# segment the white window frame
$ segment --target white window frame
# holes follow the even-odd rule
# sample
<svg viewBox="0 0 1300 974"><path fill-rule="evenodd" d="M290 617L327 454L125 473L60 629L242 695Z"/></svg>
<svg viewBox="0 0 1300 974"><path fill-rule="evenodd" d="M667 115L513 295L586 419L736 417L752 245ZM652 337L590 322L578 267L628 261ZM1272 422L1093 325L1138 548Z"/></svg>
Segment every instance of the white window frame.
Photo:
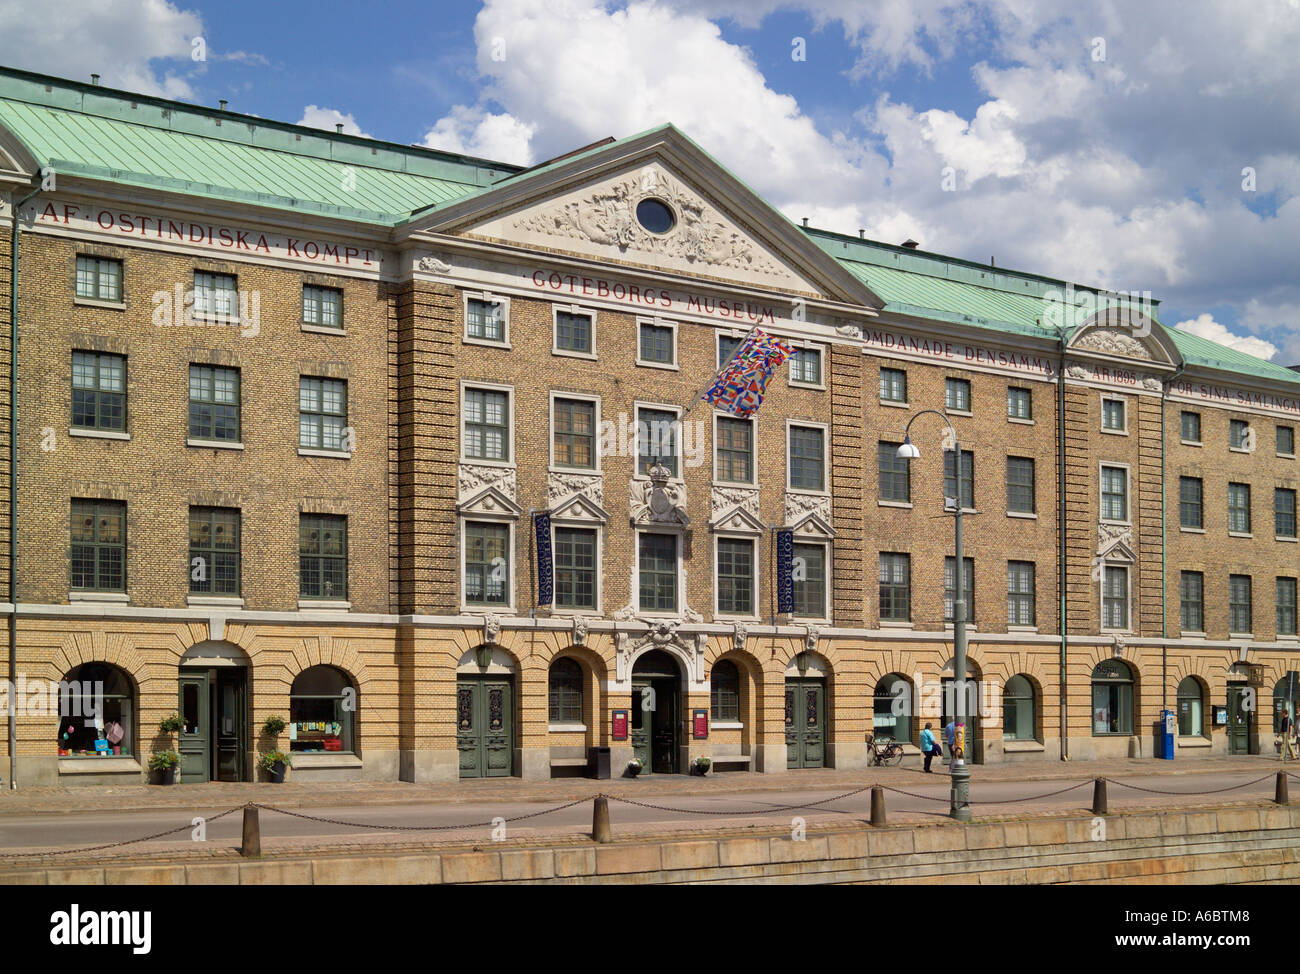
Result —
<svg viewBox="0 0 1300 974"><path fill-rule="evenodd" d="M302 285L299 310L300 324L300 330L304 332L341 336L346 335L345 314L344 308L345 302L344 289L337 286L304 281ZM302 316L302 304L305 297L305 291L309 288L314 288L319 290L336 292L339 296L340 325L335 327L308 322Z"/></svg>
<svg viewBox="0 0 1300 974"><path fill-rule="evenodd" d="M585 608L559 607L554 598L554 576L552 580L552 600L550 607L552 615L569 617L585 615L603 616L603 523L572 518L553 518L551 522L551 541L552 563L554 567L554 553L556 549L556 529L561 528L591 530L595 532L596 559L595 574L595 608Z"/></svg>
<svg viewBox="0 0 1300 974"><path fill-rule="evenodd" d="M757 621L761 619L759 599L761 588L760 578L761 566L761 536L750 533L727 531L715 532L713 543L712 562L713 613L716 620ZM748 615L740 615L722 612L719 608L718 598L719 582L718 558L719 554L719 541L724 539L750 542L753 550L753 576L751 582L751 603L754 611Z"/></svg>
<svg viewBox="0 0 1300 974"><path fill-rule="evenodd" d="M554 356L579 358L593 361L597 360L597 319L598 315L596 309L574 304L552 304L552 346L551 351ZM590 317L591 352L580 352L568 349L561 349L558 345L558 316L560 312Z"/></svg>
<svg viewBox="0 0 1300 974"><path fill-rule="evenodd" d="M1245 423L1246 429L1246 436L1249 438L1253 433L1256 438L1256 443L1258 446L1258 436L1252 423L1249 419L1241 419L1238 417L1229 417L1229 452L1245 454L1253 452L1243 447L1239 447L1232 445L1232 427L1235 422L1241 422Z"/></svg>
<svg viewBox="0 0 1300 974"><path fill-rule="evenodd" d="M681 528L668 525L655 525L635 528L633 535L631 604L636 608L637 615L655 618L677 618L683 616L688 605L685 586L686 582L685 561L683 554L683 541L685 533ZM676 586L677 604L674 610L652 610L641 608L639 579L640 573L640 540L643 535L662 535L674 537L676 547Z"/></svg>
<svg viewBox="0 0 1300 974"><path fill-rule="evenodd" d="M638 316L635 320L636 329L635 340L635 364L639 366L674 371L680 371L679 357L679 327L677 321L658 317L644 316ZM671 328L672 334L672 359L670 363L657 362L641 359L641 348L640 333L643 325Z"/></svg>
<svg viewBox="0 0 1300 974"><path fill-rule="evenodd" d="M748 333L737 329L719 329L715 331L714 348L714 360L717 365L715 372L720 374L721 370L726 367L727 362L721 360L720 353L721 339L726 338L738 339L742 343ZM639 328L638 330L638 351L639 349Z"/></svg>
<svg viewBox="0 0 1300 974"><path fill-rule="evenodd" d="M494 348L511 349L511 316L510 297L488 291L467 291L462 291L462 343ZM470 336L468 332L468 304L471 299L501 304L503 317L503 340L499 342Z"/></svg>
<svg viewBox="0 0 1300 974"><path fill-rule="evenodd" d="M1033 413L1033 392L1031 386L1021 385L1007 384L1008 401L1012 390L1022 391L1028 394L1030 414L1028 417L1020 417L1011 415L1008 407L1007 418L1007 422L1022 425L1036 425L1036 419Z"/></svg>
<svg viewBox="0 0 1300 974"><path fill-rule="evenodd" d="M877 393L878 401L881 406L893 408L910 408L910 404L907 398L902 401L887 399L880 395L880 375L878 371L877 378ZM910 392L908 376L908 370L904 368L899 368L893 365L880 365L880 371L887 369L903 374L905 391L910 398Z"/></svg>
<svg viewBox="0 0 1300 974"><path fill-rule="evenodd" d="M945 383L944 390L945 394L944 401L944 413L949 415L964 416L973 416L973 409L974 393L972 380L958 376L945 375L944 379ZM949 381L966 383L968 405L966 409L949 408L947 404L947 385Z"/></svg>
<svg viewBox="0 0 1300 974"><path fill-rule="evenodd" d="M758 487L757 471L758 433L757 427L758 412L747 418L737 417L725 412L714 409L712 416L712 445L713 463L712 484L719 486ZM720 419L728 419L749 422L751 430L751 460L750 465L752 476L751 481L724 481L719 478L718 451L718 424Z"/></svg>
<svg viewBox="0 0 1300 974"><path fill-rule="evenodd" d="M830 447L829 424L807 420L786 419L784 459L785 463L785 484L787 492L815 496L830 496L830 470L829 459ZM790 432L792 427L796 427L821 430L823 446L823 489L819 490L804 488L796 488L791 485Z"/></svg>
<svg viewBox="0 0 1300 974"><path fill-rule="evenodd" d="M791 342L792 347L797 351L810 350L817 351L819 364L818 381L813 383L795 379L793 366L795 356L791 355L790 360L787 365L788 384L790 387L820 390L826 390L826 360L827 350L826 346L811 341Z"/></svg>
<svg viewBox="0 0 1300 974"><path fill-rule="evenodd" d="M516 518L510 515L475 514L458 514L458 519L460 559L459 566L460 581L459 586L460 610L462 614L481 614L490 612L514 614L516 610L517 589L515 583L517 574L516 555ZM465 587L467 574L465 570L467 527L470 522L505 524L508 530L509 576L509 600L505 605L488 604L472 604L467 601Z"/></svg>
<svg viewBox="0 0 1300 974"><path fill-rule="evenodd" d="M564 474L594 475L602 473L601 436L601 423L602 397L596 394L551 390L548 399L548 470L553 473ZM556 465L554 452L555 440L555 401L561 399L592 402L595 406L594 414L593 443L594 465L591 469Z"/></svg>
<svg viewBox="0 0 1300 974"><path fill-rule="evenodd" d="M1098 513L1099 521L1105 523L1132 526L1133 522L1133 506L1131 464L1123 462L1099 461L1098 500L1099 504ZM1105 468L1123 469L1125 476L1125 521L1105 517L1104 489L1105 485L1103 472Z"/></svg>
<svg viewBox="0 0 1300 974"><path fill-rule="evenodd" d="M1135 565L1118 559L1105 559L1102 564L1102 574L1098 584L1099 631L1103 633L1133 633L1133 613L1132 588ZM1105 617L1104 604L1106 597L1106 573L1113 568L1121 568L1125 570L1126 589L1125 593L1126 613L1126 626L1121 628L1104 626Z"/></svg>
<svg viewBox="0 0 1300 974"><path fill-rule="evenodd" d="M1294 446L1296 438L1296 426L1285 423L1276 423L1275 428L1274 447L1276 456L1285 459L1296 459L1297 454L1294 451ZM1291 432L1293 446L1293 452L1289 453L1280 452L1277 447L1277 430L1283 428L1289 428Z"/></svg>
<svg viewBox="0 0 1300 974"><path fill-rule="evenodd" d="M1130 405L1128 397L1107 393L1101 396L1101 421L1100 432L1105 434L1129 436L1129 419ZM1120 403L1123 410L1124 423L1122 428L1113 428L1106 426L1106 403Z"/></svg>
<svg viewBox="0 0 1300 974"><path fill-rule="evenodd" d="M793 612L789 613L792 624L830 623L831 615L831 604L833 600L833 565L834 551L832 539L813 536L801 536L796 533L793 541L793 545L817 545L823 549L824 580L823 609L824 614L820 617L802 616Z"/></svg>
<svg viewBox="0 0 1300 974"><path fill-rule="evenodd" d="M682 407L677 405L639 400L633 400L633 427L635 443L631 446L633 479L645 481L649 479L648 474L639 471L640 456L639 429L639 413L641 409L652 409L673 413L679 426L677 437L678 461L676 474L669 478L669 482L677 484L684 483L685 458L683 450L683 441L681 423Z"/></svg>
<svg viewBox="0 0 1300 974"><path fill-rule="evenodd" d="M1203 447L1203 440L1187 440L1182 437L1182 417L1184 413L1196 415L1198 427L1203 437L1203 424L1204 418L1201 411L1192 409L1180 409L1179 414L1179 430L1180 444L1195 447Z"/></svg>
<svg viewBox="0 0 1300 974"><path fill-rule="evenodd" d="M515 450L515 438L516 424L514 415L516 394L513 385L462 379L459 386L460 392L458 428L459 444L459 462L464 464L494 466L506 468L518 468ZM509 459L505 461L469 457L465 454L466 392L470 390L503 392L507 395L509 427L507 441Z"/></svg>

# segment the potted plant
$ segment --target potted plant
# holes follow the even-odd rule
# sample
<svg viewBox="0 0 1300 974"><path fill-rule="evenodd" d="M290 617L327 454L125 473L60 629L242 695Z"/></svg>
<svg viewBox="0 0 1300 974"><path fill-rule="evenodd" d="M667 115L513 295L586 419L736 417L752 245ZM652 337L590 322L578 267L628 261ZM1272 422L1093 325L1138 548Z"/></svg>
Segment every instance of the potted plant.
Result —
<svg viewBox="0 0 1300 974"><path fill-rule="evenodd" d="M264 754L260 760L260 764L272 783L283 783L286 768L291 766L291 756L277 749Z"/></svg>
<svg viewBox="0 0 1300 974"><path fill-rule="evenodd" d="M629 777L634 777L638 776L642 769L642 764L639 758L634 756L627 764L626 772Z"/></svg>
<svg viewBox="0 0 1300 974"><path fill-rule="evenodd" d="M268 716L263 726L263 730L265 734L271 737L278 737L286 728L286 722L278 715Z"/></svg>
<svg viewBox="0 0 1300 974"><path fill-rule="evenodd" d="M184 727L184 722L177 712L173 714L163 719L160 723L160 729L163 733L172 734L179 733Z"/></svg>
<svg viewBox="0 0 1300 974"><path fill-rule="evenodd" d="M157 774L159 784L166 785L176 784L177 774L180 762L180 756L176 751L168 750L153 753L150 758L148 764L151 771Z"/></svg>
<svg viewBox="0 0 1300 974"><path fill-rule="evenodd" d="M702 776L707 774L711 766L711 758L704 756L698 756L692 762L691 768L693 774Z"/></svg>

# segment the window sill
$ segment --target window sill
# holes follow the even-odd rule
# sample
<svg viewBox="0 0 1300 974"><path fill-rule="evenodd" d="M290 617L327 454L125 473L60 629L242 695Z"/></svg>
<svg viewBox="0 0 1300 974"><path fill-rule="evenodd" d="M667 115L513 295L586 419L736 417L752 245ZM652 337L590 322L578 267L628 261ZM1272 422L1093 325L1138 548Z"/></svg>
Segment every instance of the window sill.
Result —
<svg viewBox="0 0 1300 974"><path fill-rule="evenodd" d="M1045 752L1045 745L1041 742L1034 740L1004 739L1002 747L1004 752L1008 753L1027 752Z"/></svg>
<svg viewBox="0 0 1300 974"><path fill-rule="evenodd" d="M124 301L114 301L102 299L97 299L78 296L74 296L74 305L106 309L119 310L126 311L126 304Z"/></svg>
<svg viewBox="0 0 1300 974"><path fill-rule="evenodd" d="M879 405L891 408L908 409L910 408L910 404L906 402L900 402L891 400L879 399Z"/></svg>
<svg viewBox="0 0 1300 974"><path fill-rule="evenodd" d="M557 607L553 606L551 609L551 617L561 617L565 618L586 617L596 616L603 619L603 612L597 607ZM468 612L464 614L482 614L480 613Z"/></svg>
<svg viewBox="0 0 1300 974"><path fill-rule="evenodd" d="M598 468L566 467L548 463L547 472L560 475L577 475L597 477L602 476L602 470Z"/></svg>
<svg viewBox="0 0 1300 974"><path fill-rule="evenodd" d="M1036 425L1036 420L1008 416L1007 421L1012 424L1025 425L1031 426Z"/></svg>
<svg viewBox="0 0 1300 974"><path fill-rule="evenodd" d="M1199 441L1180 440L1181 445L1197 448L1203 448L1203 442Z"/></svg>
<svg viewBox="0 0 1300 974"><path fill-rule="evenodd" d="M517 614L514 605L482 604L461 603L459 611L461 615L477 616L491 613L502 615L513 616Z"/></svg>
<svg viewBox="0 0 1300 974"><path fill-rule="evenodd" d="M788 384L790 388L816 390L821 391L825 391L827 387L824 383L811 383L791 380Z"/></svg>
<svg viewBox="0 0 1300 974"><path fill-rule="evenodd" d="M1239 532L1229 531L1227 536L1234 538L1253 539L1253 533L1247 532Z"/></svg>
<svg viewBox="0 0 1300 974"><path fill-rule="evenodd" d="M133 757L118 755L104 757L80 756L60 756L57 772L60 776L68 775L72 776L86 774L140 774L143 770L142 765Z"/></svg>
<svg viewBox="0 0 1300 974"><path fill-rule="evenodd" d="M485 458L475 458L460 456L458 463L480 466L489 466L510 469L516 469L517 464L513 461L500 460Z"/></svg>
<svg viewBox="0 0 1300 974"><path fill-rule="evenodd" d="M187 606L214 607L227 607L242 608L245 603L242 597L205 596L201 595L192 595L187 597Z"/></svg>
<svg viewBox="0 0 1300 974"><path fill-rule="evenodd" d="M351 611L351 604L349 601L329 600L320 600L300 599L298 603L299 610L347 611Z"/></svg>
<svg viewBox="0 0 1300 974"><path fill-rule="evenodd" d="M903 502L887 500L878 500L878 506L883 507L906 509L910 510L915 508L913 502Z"/></svg>
<svg viewBox="0 0 1300 974"><path fill-rule="evenodd" d="M1180 530L1182 533L1205 534L1206 530L1203 528L1199 528L1180 526Z"/></svg>
<svg viewBox="0 0 1300 974"><path fill-rule="evenodd" d="M463 336L462 339L463 344L472 345L495 348L506 350L512 350L508 341L497 341L473 338L468 336Z"/></svg>
<svg viewBox="0 0 1300 974"><path fill-rule="evenodd" d="M209 449L220 449L241 451L245 448L242 442L211 440L191 438L187 438L186 445L190 447Z"/></svg>
<svg viewBox="0 0 1300 974"><path fill-rule="evenodd" d="M1229 452L1234 453L1245 454L1249 454L1254 451L1248 450L1244 448L1234 447L1229 447Z"/></svg>
<svg viewBox="0 0 1300 974"><path fill-rule="evenodd" d="M1196 736L1188 737L1176 737L1176 746L1186 748L1208 748L1212 747L1212 741L1202 737Z"/></svg>
<svg viewBox="0 0 1300 974"><path fill-rule="evenodd" d="M1243 633L1229 632L1229 639L1239 640L1244 639L1253 639L1255 638L1253 633Z"/></svg>
<svg viewBox="0 0 1300 974"><path fill-rule="evenodd" d="M101 603L124 604L129 603L129 595L125 593L78 591L72 591L68 597L70 603L82 602L91 603L97 602Z"/></svg>
<svg viewBox="0 0 1300 974"><path fill-rule="evenodd" d="M714 731L723 731L742 730L744 726L743 722L731 721L713 721L711 725L710 729Z"/></svg>
<svg viewBox="0 0 1300 974"><path fill-rule="evenodd" d="M95 438L110 440L129 441L131 437L130 433L106 430L95 430L76 428L69 428L68 433L70 437Z"/></svg>
<svg viewBox="0 0 1300 974"><path fill-rule="evenodd" d="M646 367L671 371L680 371L680 366L673 363L654 362L638 359L635 360L635 365L639 367Z"/></svg>
<svg viewBox="0 0 1300 974"><path fill-rule="evenodd" d="M586 732L587 726L581 723L550 723L547 730L552 733L575 733Z"/></svg>
<svg viewBox="0 0 1300 974"><path fill-rule="evenodd" d="M823 497L830 497L832 493L828 490L820 489L800 488L792 487L787 484L787 493L791 494L808 496Z"/></svg>
<svg viewBox="0 0 1300 974"><path fill-rule="evenodd" d="M343 337L347 334L345 329L318 325L302 322L300 326L301 331L305 332L335 336Z"/></svg>
<svg viewBox="0 0 1300 974"><path fill-rule="evenodd" d="M1277 453L1276 456L1283 459L1296 459L1297 454L1291 453Z"/></svg>
<svg viewBox="0 0 1300 974"><path fill-rule="evenodd" d="M551 351L552 355L558 357L566 357L595 361L599 358L596 353L562 349L553 347Z"/></svg>
<svg viewBox="0 0 1300 974"><path fill-rule="evenodd" d="M1275 536L1274 540L1278 542L1293 543L1300 542L1300 538L1292 536Z"/></svg>
<svg viewBox="0 0 1300 974"><path fill-rule="evenodd" d="M338 451L309 449L299 447L297 451L298 456L343 459L347 460L352 458L352 453L345 451Z"/></svg>
<svg viewBox="0 0 1300 974"><path fill-rule="evenodd" d="M945 413L950 416L973 417L973 411L969 410L949 409L945 409Z"/></svg>
<svg viewBox="0 0 1300 974"><path fill-rule="evenodd" d="M1185 630L1180 633L1180 638L1190 637L1203 639L1206 638L1206 632L1200 631Z"/></svg>
<svg viewBox="0 0 1300 974"><path fill-rule="evenodd" d="M1128 430L1124 430L1101 428L1100 433L1111 435L1128 436L1130 435Z"/></svg>
<svg viewBox="0 0 1300 974"><path fill-rule="evenodd" d="M882 629L912 630L916 627L912 621L886 620L878 620L878 626Z"/></svg>
<svg viewBox="0 0 1300 974"><path fill-rule="evenodd" d="M1037 520L1039 516L1035 513L1029 512L1006 511L1007 517L1013 518Z"/></svg>
<svg viewBox="0 0 1300 974"><path fill-rule="evenodd" d="M291 767L304 770L322 768L358 768L363 766L363 762L359 756L349 753L307 753L290 751Z"/></svg>
<svg viewBox="0 0 1300 974"><path fill-rule="evenodd" d="M1007 625L1007 633L1026 633L1037 634L1039 631L1039 627L1035 625L1028 626L1018 625Z"/></svg>

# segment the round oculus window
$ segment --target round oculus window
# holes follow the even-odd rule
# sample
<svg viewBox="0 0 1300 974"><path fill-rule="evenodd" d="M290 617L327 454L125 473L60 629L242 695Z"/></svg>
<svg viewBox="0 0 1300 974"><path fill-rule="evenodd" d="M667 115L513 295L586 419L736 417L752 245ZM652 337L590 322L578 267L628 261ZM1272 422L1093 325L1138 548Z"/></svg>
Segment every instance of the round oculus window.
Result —
<svg viewBox="0 0 1300 974"><path fill-rule="evenodd" d="M651 233L662 234L672 229L675 224L675 216L672 209L664 202L655 198L645 198L638 203L636 209L636 217L641 226Z"/></svg>

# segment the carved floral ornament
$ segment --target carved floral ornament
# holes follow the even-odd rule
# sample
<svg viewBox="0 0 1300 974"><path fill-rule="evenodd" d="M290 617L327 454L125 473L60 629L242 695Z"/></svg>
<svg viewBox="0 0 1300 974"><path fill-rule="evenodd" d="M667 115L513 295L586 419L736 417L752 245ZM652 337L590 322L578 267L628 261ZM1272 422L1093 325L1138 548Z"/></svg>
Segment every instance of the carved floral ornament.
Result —
<svg viewBox="0 0 1300 974"><path fill-rule="evenodd" d="M547 507L552 510L563 501L575 495L582 495L593 501L598 505L603 506L603 477L599 474L565 473L550 472L547 476Z"/></svg>
<svg viewBox="0 0 1300 974"><path fill-rule="evenodd" d="M574 201L514 220L516 229L547 235L583 239L599 244L616 246L622 251L632 250L707 265L728 267L772 275L782 275L784 269L733 227L724 222L714 208L675 179L651 167L638 174L591 192ZM637 205L648 198L662 201L672 209L676 220L672 228L662 234L651 233L642 227L636 217Z"/></svg>
<svg viewBox="0 0 1300 974"><path fill-rule="evenodd" d="M704 656L708 640L707 634L701 633L686 635L679 630L686 624L698 625L703 622L703 616L687 607L679 618L644 618L635 616L631 605L615 613L615 620L636 618L647 626L647 631L634 638L626 632L616 632L615 637L616 659L616 679L622 682L631 676L631 657L646 647L665 649L673 647L690 660L691 681L699 683L704 679Z"/></svg>
<svg viewBox="0 0 1300 974"><path fill-rule="evenodd" d="M489 487L495 488L512 501L517 501L517 472L515 468L461 463L458 470L458 498L463 501L466 497L474 495Z"/></svg>
<svg viewBox="0 0 1300 974"><path fill-rule="evenodd" d="M637 525L650 523L685 527L691 522L686 512L686 496L685 485L671 482L671 472L663 464L655 463L648 471L649 480L633 480L630 484L630 497L631 523Z"/></svg>

